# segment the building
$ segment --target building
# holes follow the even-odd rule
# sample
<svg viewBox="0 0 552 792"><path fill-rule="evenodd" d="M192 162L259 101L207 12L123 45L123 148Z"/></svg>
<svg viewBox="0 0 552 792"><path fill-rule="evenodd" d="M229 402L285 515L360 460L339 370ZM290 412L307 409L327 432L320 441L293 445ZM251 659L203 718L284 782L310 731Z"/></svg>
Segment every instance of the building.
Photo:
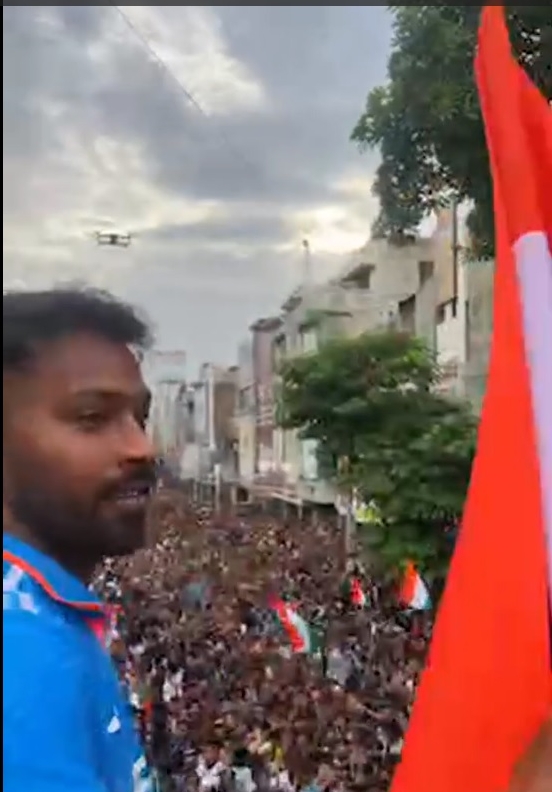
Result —
<svg viewBox="0 0 552 792"><path fill-rule="evenodd" d="M259 480L274 472L274 458L273 437L275 425L274 378L276 360L274 356L274 340L281 326L281 317L267 317L258 320L251 325L250 330L252 334L253 400L255 416L255 444L254 467L255 477Z"/></svg>
<svg viewBox="0 0 552 792"><path fill-rule="evenodd" d="M183 478L204 482L211 482L217 470L222 479L233 480L237 474L237 439L234 422L237 387L237 367L225 368L206 362L200 368L198 378L188 386L182 400L185 405L186 445L181 456L180 469Z"/></svg>
<svg viewBox="0 0 552 792"><path fill-rule="evenodd" d="M470 258L466 227L461 217L462 213L454 207L439 213L434 234L429 238L427 260L419 262L418 282L414 292L399 303L397 327L425 339L430 349L434 351L441 370L441 380L437 389L442 394L470 401L476 413L480 410L485 388L492 328L494 266L492 261L477 261Z"/></svg>
<svg viewBox="0 0 552 792"><path fill-rule="evenodd" d="M184 396L186 389L186 353L180 350L174 351L153 350L145 356L143 363L144 376L152 392L152 400L148 428L158 452L174 472L178 471L179 462L185 443L185 421Z"/></svg>
<svg viewBox="0 0 552 792"><path fill-rule="evenodd" d="M319 475L316 442L300 439L295 431L283 430L276 425L274 398L279 363L285 358L315 351L321 343L337 336L350 336L385 328L412 333L424 339L437 358L443 374L437 390L446 395L470 399L475 408L479 408L484 388L492 323L492 264L468 262L464 254L464 225L459 229L458 212L455 207L439 214L433 236L421 239L406 239L399 246L383 240L372 240L350 255L338 277L322 284L306 284L293 291L283 304L277 316L261 319L251 326L251 362L249 368L240 362L239 460L240 480L248 490L260 496L301 504L307 502L321 504L335 503L336 494L332 486Z"/></svg>
<svg viewBox="0 0 552 792"><path fill-rule="evenodd" d="M464 393L471 403L476 413L480 411L485 390L488 368L492 333L493 311L494 261L490 260L477 260L467 259L464 264L466 288L466 362L464 372Z"/></svg>
<svg viewBox="0 0 552 792"><path fill-rule="evenodd" d="M234 419L236 428L238 445L237 474L239 479L247 489L251 488L254 479L256 464L256 410L255 383L253 371L253 345L251 339L247 339L240 345L238 354L237 389L235 417Z"/></svg>
<svg viewBox="0 0 552 792"><path fill-rule="evenodd" d="M466 343L466 320L467 302L465 269L463 265L462 246L459 239L465 235L463 226L459 229L458 207L454 206L443 210L437 215L437 227L431 239L433 250L433 282L427 285L433 288L435 337L434 338L437 361L441 369L441 379L438 389L444 394L463 399L465 391L465 382L464 378L467 352Z"/></svg>
<svg viewBox="0 0 552 792"><path fill-rule="evenodd" d="M266 496L296 503L334 504L335 498L334 488L319 476L316 443L311 440L300 440L296 432L278 428L274 418L274 392L279 362L286 357L315 351L321 343L333 337L358 335L362 332L396 325L398 318L399 304L411 296L419 281L420 264L426 261L431 247L426 240L410 242L401 247L390 246L386 241L372 241L351 255L340 275L327 283L303 286L295 290L283 304L279 316L260 320L252 326L254 354L253 373L256 397L256 462L254 480L256 491Z"/></svg>
<svg viewBox="0 0 552 792"><path fill-rule="evenodd" d="M400 311L403 324L407 322L409 314L413 321L414 313L411 304L411 297L432 270L432 245L429 239L406 239L402 245L392 245L385 240L372 240L350 256L340 276L339 283L351 290L358 304L346 332L351 336L383 327L393 327L398 325Z"/></svg>

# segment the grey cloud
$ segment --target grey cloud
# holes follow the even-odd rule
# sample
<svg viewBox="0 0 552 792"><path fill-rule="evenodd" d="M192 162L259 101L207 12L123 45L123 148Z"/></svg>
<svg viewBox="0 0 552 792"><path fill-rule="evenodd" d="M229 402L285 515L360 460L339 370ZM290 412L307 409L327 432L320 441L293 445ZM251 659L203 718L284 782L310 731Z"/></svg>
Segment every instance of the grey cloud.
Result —
<svg viewBox="0 0 552 792"><path fill-rule="evenodd" d="M343 171L344 164L356 164L359 158L347 138L361 106L367 79L354 60L364 53L357 33L368 9L343 7L338 16L334 7L232 7L221 10L231 46L268 85L276 103L264 113L237 113L229 118L203 118L159 67L152 62L128 28L120 28L130 46L119 48L111 80L95 93L91 83L93 66L87 70L75 63L79 42L70 39L76 34L90 40L107 28L116 28L123 23L111 7L63 7L59 15L72 45L54 54L42 32L34 30L29 14L13 8L9 16L21 32L36 43L36 75L54 87L54 96L69 98L76 118L88 117L97 131L137 142L144 150L153 178L173 191L203 198L220 198L227 201L252 199L295 205L331 197L331 182ZM33 129L28 110L6 137L11 144L21 145L20 128ZM384 37L379 34L375 73L379 77L384 57ZM33 63L32 52L17 60L17 83L23 79L23 63ZM367 46L374 29L366 26ZM351 50L351 36L359 51ZM334 24L343 12L341 24ZM83 81L89 90L82 90Z"/></svg>
<svg viewBox="0 0 552 792"><path fill-rule="evenodd" d="M141 234L140 238L150 242L180 243L189 245L198 241L208 243L232 240L238 244L249 244L255 246L262 244L270 244L277 245L285 233L285 228L281 218L277 216L259 216L255 214L248 216L248 207L243 207L234 215L223 218L214 218L193 224L175 224L161 227Z"/></svg>
<svg viewBox="0 0 552 792"><path fill-rule="evenodd" d="M145 51L127 28L121 28L131 47L120 48L112 81L95 99L97 122L105 132L136 140L144 149L153 177L169 189L203 198L218 197L228 201L249 199L294 204L324 199L331 194L331 181L343 171L343 165L357 163L359 157L347 139L364 100L368 76L358 63L368 47L375 62L374 81L382 76L387 41L381 30L385 17L382 9L315 7L232 7L222 12L231 48L268 86L272 104L263 113L237 112L229 118L202 117L160 67L148 59ZM369 14L376 12L376 24L368 25ZM119 19L109 17L109 25L123 24ZM108 25L106 9L97 9ZM238 13L244 24L235 25ZM233 37L232 30L245 31Z"/></svg>
<svg viewBox="0 0 552 792"><path fill-rule="evenodd" d="M75 39L80 43L86 43L98 37L101 32L106 15L104 8L96 6L59 6L58 11L61 19L69 35Z"/></svg>
<svg viewBox="0 0 552 792"><path fill-rule="evenodd" d="M352 173L370 174L376 157L360 157L347 138L363 104L367 90L383 78L390 33L390 17L383 6L216 6L230 54L246 65L266 88L267 104L259 110L239 110L228 116L202 117L154 62L110 6L4 7L4 164L17 185L4 182L5 215L25 220L26 186L30 174L49 173L52 193L63 188L66 172L56 180L57 156L66 170L74 165L66 149L65 132L75 129L81 146L91 148L100 136L133 145L143 158L149 179L161 196L212 200L224 204L226 215L190 225L166 224L138 234L126 256L111 257L86 240L71 250L95 276L97 272L120 293L148 307L159 327L160 343L167 346L189 346L195 362L210 358L231 359L248 323L262 313L272 313L301 276L301 251L281 248L289 240L289 213L335 202L353 213L357 211L356 199L339 191L338 181ZM32 277L30 254L11 252L13 267ZM315 268L325 273L338 266L334 256L320 253L312 258ZM91 229L101 216L111 217L111 207L95 206L81 224ZM107 35L119 37L102 63L101 48ZM62 108L59 117L47 115L47 105ZM110 261L127 262L110 270ZM161 6L154 13L167 13Z"/></svg>
<svg viewBox="0 0 552 792"><path fill-rule="evenodd" d="M257 6L251 7L227 6L217 8L223 22L225 33L240 58L257 70L282 105L300 110L315 106L326 108L339 105L350 108L350 100L363 101L369 83L383 79L390 34L390 19L385 6Z"/></svg>

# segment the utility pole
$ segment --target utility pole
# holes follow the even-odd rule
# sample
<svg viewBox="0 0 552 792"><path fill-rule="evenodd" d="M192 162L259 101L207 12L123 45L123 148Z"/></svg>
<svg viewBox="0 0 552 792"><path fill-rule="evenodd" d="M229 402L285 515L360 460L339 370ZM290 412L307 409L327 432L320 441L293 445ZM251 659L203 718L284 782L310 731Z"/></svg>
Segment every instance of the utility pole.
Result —
<svg viewBox="0 0 552 792"><path fill-rule="evenodd" d="M215 460L217 448L216 435L215 400L216 396L215 377L214 365L208 363L207 374L207 390L206 394L207 408L207 427L209 458L209 471L211 480L212 504L213 511L218 511L220 503L220 465Z"/></svg>
<svg viewBox="0 0 552 792"><path fill-rule="evenodd" d="M356 525L354 513L354 501L349 490L347 501L347 509L345 517L345 547L347 558L348 559L355 549Z"/></svg>
<svg viewBox="0 0 552 792"><path fill-rule="evenodd" d="M347 568L350 555L354 552L355 547L356 529L356 524L354 516L354 510L353 491L351 486L348 482L343 490L344 500L344 514L342 519L343 533L343 543L345 559L345 565ZM339 459L338 468L341 475L348 473L350 461L348 457L344 456Z"/></svg>
<svg viewBox="0 0 552 792"><path fill-rule="evenodd" d="M458 211L458 200L453 198L451 209L452 220L451 237L453 277L453 298L456 302L458 298L459 288L459 252L460 248L459 244Z"/></svg>
<svg viewBox="0 0 552 792"><path fill-rule="evenodd" d="M221 507L221 465L217 462L214 466L214 507L215 513L220 513Z"/></svg>

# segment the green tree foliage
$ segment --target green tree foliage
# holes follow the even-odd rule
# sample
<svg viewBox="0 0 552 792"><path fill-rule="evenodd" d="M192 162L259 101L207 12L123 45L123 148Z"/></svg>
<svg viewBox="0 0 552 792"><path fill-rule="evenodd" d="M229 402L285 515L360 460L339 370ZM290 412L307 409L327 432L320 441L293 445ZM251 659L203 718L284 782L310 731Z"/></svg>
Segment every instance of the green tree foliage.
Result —
<svg viewBox="0 0 552 792"><path fill-rule="evenodd" d="M373 229L375 235L401 239L402 234L415 232L420 221L427 213L453 198L458 200L471 199L476 206L469 219L475 254L493 255L493 217L490 175L482 121L473 73L473 61L481 6L455 6L439 4L434 6L389 6L394 18L394 38L388 66L388 82L368 93L365 109L350 136L361 148L380 147L382 159L374 184L374 192L380 198L381 212ZM552 98L552 6L549 2L540 6L507 6L508 17L514 50L519 60L548 99Z"/></svg>
<svg viewBox="0 0 552 792"><path fill-rule="evenodd" d="M282 365L277 421L285 428L299 429L301 437L319 440L320 458L329 474L341 483L356 489L365 502L374 499L381 511L382 525L362 528L365 540L375 547L385 564L393 567L408 558L415 560L427 571L439 573L447 561L452 546L446 530L460 516L469 478L475 443L475 422L468 408L438 395L433 389L439 378L439 370L423 342L406 334L383 332L333 340L322 346L318 352L286 360Z"/></svg>

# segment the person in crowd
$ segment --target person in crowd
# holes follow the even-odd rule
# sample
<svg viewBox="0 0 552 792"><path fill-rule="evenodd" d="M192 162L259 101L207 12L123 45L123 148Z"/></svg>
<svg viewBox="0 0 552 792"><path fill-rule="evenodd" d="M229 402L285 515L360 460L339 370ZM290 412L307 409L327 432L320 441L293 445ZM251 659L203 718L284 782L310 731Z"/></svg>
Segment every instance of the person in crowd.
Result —
<svg viewBox="0 0 552 792"><path fill-rule="evenodd" d="M124 619L118 628L127 652L122 676L135 695L147 737L149 757L168 784L178 784L186 790L211 788L229 792L300 792L321 787L326 792L384 792L397 763L415 689L431 631L431 619L414 623L398 610L393 590L363 574L362 586L369 595L363 608L344 598L342 537L334 520L282 520L262 513L209 515L204 508L194 508L181 491L165 490L159 494L150 528L152 544L131 556L99 567L94 581L100 595L108 585L124 606ZM316 636L310 653L293 653L287 633L269 605L275 594L292 602ZM159 690L166 707L169 751L155 739L151 690ZM202 604L200 592L208 592L209 608Z"/></svg>
<svg viewBox="0 0 552 792"><path fill-rule="evenodd" d="M149 713L147 694L153 683L162 691L168 709L167 723L172 749L166 789L186 792L209 788L227 792L387 792L400 755L418 679L423 668L432 628L431 613L408 614L398 607L393 586L355 567L355 575L367 597L362 608L344 597L342 536L334 520L277 519L264 513L210 515L204 507L197 508L180 492L165 490L150 527L152 546L114 563L111 574L120 600L127 603L121 628L128 657L126 675L145 692L139 705ZM289 600L321 640L314 641L310 652L293 653L288 636L269 605L274 594ZM550 778L550 737L543 734L518 768L511 792L544 792L535 779ZM184 593L200 579L209 593L209 609ZM163 766L149 726L147 730L152 765ZM96 584L100 592L106 585L105 565L97 571Z"/></svg>

